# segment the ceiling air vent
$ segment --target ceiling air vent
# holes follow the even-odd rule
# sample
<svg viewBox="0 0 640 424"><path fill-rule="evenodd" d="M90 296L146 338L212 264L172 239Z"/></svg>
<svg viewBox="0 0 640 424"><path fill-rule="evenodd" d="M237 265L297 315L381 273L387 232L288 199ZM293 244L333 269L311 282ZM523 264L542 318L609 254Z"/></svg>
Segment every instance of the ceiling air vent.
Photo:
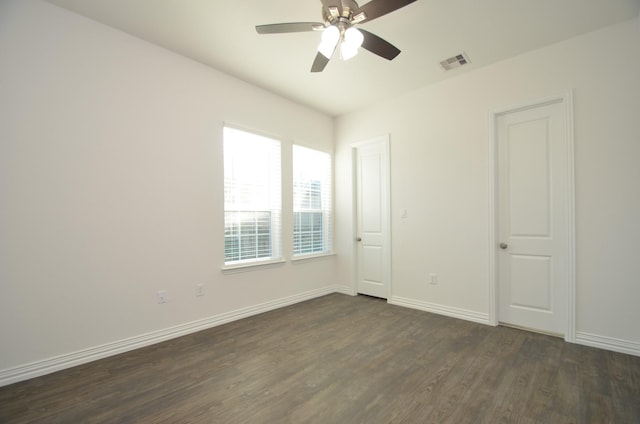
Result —
<svg viewBox="0 0 640 424"><path fill-rule="evenodd" d="M448 71L470 63L468 56L464 52L457 55L449 58L440 62L441 67L446 71Z"/></svg>

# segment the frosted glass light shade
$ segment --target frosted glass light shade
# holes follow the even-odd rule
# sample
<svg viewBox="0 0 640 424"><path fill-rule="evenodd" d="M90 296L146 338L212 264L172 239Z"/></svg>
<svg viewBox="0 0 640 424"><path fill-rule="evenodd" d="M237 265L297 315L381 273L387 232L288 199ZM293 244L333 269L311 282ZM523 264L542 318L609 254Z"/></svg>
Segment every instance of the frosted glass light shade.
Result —
<svg viewBox="0 0 640 424"><path fill-rule="evenodd" d="M323 31L320 44L318 47L318 51L328 59L330 59L340 39L340 30L335 26L329 26Z"/></svg>
<svg viewBox="0 0 640 424"><path fill-rule="evenodd" d="M358 48L362 45L364 38L363 34L357 29L353 27L349 27L345 32L344 37L344 41L350 45Z"/></svg>
<svg viewBox="0 0 640 424"><path fill-rule="evenodd" d="M341 45L341 55L344 60L348 60L357 55L359 47L362 45L364 38L363 34L355 28L351 27L346 30L344 35L344 39Z"/></svg>
<svg viewBox="0 0 640 424"><path fill-rule="evenodd" d="M350 46L347 42L343 42L341 46L341 56L344 61L348 60L352 58L357 55L358 51L357 47Z"/></svg>

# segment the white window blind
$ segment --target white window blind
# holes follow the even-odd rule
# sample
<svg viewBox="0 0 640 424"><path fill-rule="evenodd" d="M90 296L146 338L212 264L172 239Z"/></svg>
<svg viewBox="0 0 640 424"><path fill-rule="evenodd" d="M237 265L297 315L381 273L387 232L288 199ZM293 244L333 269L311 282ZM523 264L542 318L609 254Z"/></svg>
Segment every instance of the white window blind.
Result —
<svg viewBox="0 0 640 424"><path fill-rule="evenodd" d="M224 127L224 194L225 216L225 264L260 261L281 258L281 162L280 143L276 140L228 127Z"/></svg>
<svg viewBox="0 0 640 424"><path fill-rule="evenodd" d="M293 181L294 191L293 195L294 211L294 255L325 253L332 252L332 215L331 158L330 154L299 146L293 145Z"/></svg>

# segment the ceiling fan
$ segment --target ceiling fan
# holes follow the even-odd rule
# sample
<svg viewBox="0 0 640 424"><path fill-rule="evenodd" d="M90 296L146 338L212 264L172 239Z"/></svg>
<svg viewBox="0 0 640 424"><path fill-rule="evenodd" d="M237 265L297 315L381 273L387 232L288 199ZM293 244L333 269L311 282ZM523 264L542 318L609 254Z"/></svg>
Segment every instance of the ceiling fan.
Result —
<svg viewBox="0 0 640 424"><path fill-rule="evenodd" d="M322 31L321 41L314 61L311 68L311 72L319 72L323 71L339 45L342 58L348 60L357 54L359 46L388 60L393 60L401 51L385 40L374 34L365 30L354 28L359 24L365 23L401 8L418 0L371 0L361 7L353 0L321 0L323 22L297 22L260 25L256 26L256 31L260 34L274 34L313 31Z"/></svg>

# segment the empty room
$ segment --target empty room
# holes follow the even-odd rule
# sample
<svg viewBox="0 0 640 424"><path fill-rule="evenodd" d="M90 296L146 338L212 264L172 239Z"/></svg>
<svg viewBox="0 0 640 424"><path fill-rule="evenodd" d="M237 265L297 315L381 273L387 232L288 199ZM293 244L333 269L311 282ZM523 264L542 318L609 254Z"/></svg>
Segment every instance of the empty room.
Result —
<svg viewBox="0 0 640 424"><path fill-rule="evenodd" d="M640 417L640 0L229 0L0 0L0 423L634 423Z"/></svg>

